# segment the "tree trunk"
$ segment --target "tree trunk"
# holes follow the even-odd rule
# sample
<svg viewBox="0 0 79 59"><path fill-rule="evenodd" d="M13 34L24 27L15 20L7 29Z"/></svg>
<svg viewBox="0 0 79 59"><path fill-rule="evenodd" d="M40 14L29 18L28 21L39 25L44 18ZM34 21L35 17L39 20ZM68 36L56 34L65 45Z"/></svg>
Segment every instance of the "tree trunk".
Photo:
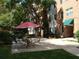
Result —
<svg viewBox="0 0 79 59"><path fill-rule="evenodd" d="M42 14L43 12L42 16L43 16L42 22L43 20L43 25L44 35L43 33L44 37L48 38L46 37L48 37L49 29L48 19L47 14L47 10L48 9L44 8Z"/></svg>

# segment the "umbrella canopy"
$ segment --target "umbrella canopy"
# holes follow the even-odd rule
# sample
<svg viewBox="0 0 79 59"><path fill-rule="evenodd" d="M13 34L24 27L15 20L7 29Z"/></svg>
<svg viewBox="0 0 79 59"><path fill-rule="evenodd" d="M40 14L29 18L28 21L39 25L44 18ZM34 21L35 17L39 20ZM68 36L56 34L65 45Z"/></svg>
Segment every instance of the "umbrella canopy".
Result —
<svg viewBox="0 0 79 59"><path fill-rule="evenodd" d="M19 25L15 27L17 28L15 29L19 29L31 27L35 28L39 27L39 25L34 23L35 22L24 22Z"/></svg>

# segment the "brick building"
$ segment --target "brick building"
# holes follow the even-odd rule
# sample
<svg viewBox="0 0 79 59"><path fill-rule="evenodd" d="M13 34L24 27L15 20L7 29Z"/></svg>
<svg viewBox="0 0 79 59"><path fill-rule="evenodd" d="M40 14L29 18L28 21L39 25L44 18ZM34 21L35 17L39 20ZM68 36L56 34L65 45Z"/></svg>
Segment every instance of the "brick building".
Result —
<svg viewBox="0 0 79 59"><path fill-rule="evenodd" d="M74 36L73 35L78 29L79 31L79 0L55 0L56 2L57 9L57 13L59 13L59 12L62 7L63 15L63 20L62 18L59 22L63 21L61 22L63 22L64 30L63 35L66 37ZM58 17L57 21L59 19Z"/></svg>

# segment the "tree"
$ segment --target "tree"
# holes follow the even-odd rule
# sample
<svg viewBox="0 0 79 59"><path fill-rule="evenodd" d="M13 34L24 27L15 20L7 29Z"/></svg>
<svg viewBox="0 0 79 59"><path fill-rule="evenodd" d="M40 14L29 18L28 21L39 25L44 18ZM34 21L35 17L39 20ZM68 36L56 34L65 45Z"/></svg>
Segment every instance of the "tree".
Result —
<svg viewBox="0 0 79 59"><path fill-rule="evenodd" d="M48 10L53 3L55 6L56 2L53 0L42 0L43 9L42 13L43 19L42 17L43 22L44 32L44 36L47 37L48 37L49 31L49 24L48 21L49 23L47 15L48 11Z"/></svg>
<svg viewBox="0 0 79 59"><path fill-rule="evenodd" d="M18 24L22 21L25 21L25 17L26 19L29 15L30 14L31 14L33 19L35 19L37 23L42 24L43 23L43 25L42 25L44 30L46 34L45 34L46 36L49 28L48 19L47 15L48 11L48 10L53 3L55 6L56 1L55 3L55 0L11 0L6 4L7 8L9 8L10 11L15 10L14 14L13 12L14 16L13 19L14 17L14 22ZM42 17L41 19L39 18ZM41 11L40 12L40 10L41 10ZM28 18L28 20L29 20L29 19ZM33 21L33 20L32 19L32 21Z"/></svg>

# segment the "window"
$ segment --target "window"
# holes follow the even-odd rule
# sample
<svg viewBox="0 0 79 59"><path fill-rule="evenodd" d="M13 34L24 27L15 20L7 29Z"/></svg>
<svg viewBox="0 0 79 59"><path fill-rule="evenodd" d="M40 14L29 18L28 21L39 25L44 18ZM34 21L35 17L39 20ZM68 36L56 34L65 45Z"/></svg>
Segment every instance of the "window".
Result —
<svg viewBox="0 0 79 59"><path fill-rule="evenodd" d="M60 0L61 5L62 4L62 0Z"/></svg>
<svg viewBox="0 0 79 59"><path fill-rule="evenodd" d="M77 1L79 0L75 0Z"/></svg>
<svg viewBox="0 0 79 59"><path fill-rule="evenodd" d="M66 15L68 16L72 16L73 14L72 8L73 9L71 6L70 8L66 9Z"/></svg>
<svg viewBox="0 0 79 59"><path fill-rule="evenodd" d="M67 0L60 0L60 2L61 4Z"/></svg>
<svg viewBox="0 0 79 59"><path fill-rule="evenodd" d="M71 11L69 12L67 12L67 16L72 16L73 12Z"/></svg>

